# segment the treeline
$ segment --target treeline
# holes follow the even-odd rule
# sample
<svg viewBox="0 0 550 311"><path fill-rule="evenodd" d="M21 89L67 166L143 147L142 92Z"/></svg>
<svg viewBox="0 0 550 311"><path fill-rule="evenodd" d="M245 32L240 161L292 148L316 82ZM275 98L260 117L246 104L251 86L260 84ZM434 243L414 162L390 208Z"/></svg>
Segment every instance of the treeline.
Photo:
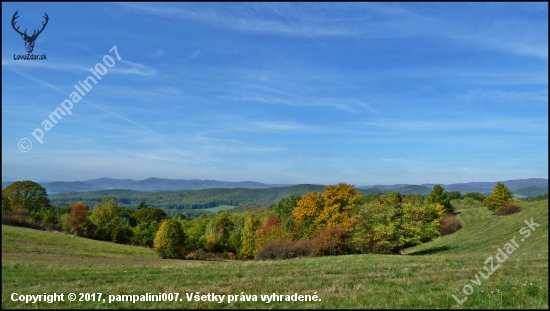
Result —
<svg viewBox="0 0 550 311"><path fill-rule="evenodd" d="M290 195L267 207L243 211L204 214L194 220L182 216L170 217L159 208L149 206L143 202L135 209L122 206L111 197L106 196L91 209L84 202L73 202L70 207L52 207L47 197L45 189L31 181L17 182L2 190L2 219L5 224L60 230L83 237L114 242L152 247L164 258L205 259L210 256L245 259L281 259L302 256L316 256L367 253L398 254L401 249L426 242L442 234L448 234L460 228L460 224L454 216L448 193L438 184L426 198L419 195L402 195L396 192L364 196L351 185L343 183L324 187L322 192L310 191L302 195Z"/></svg>
<svg viewBox="0 0 550 311"><path fill-rule="evenodd" d="M442 235L450 234L461 228L461 223L454 214L453 202L473 202L479 207L484 205L496 215L508 215L522 210L514 204L513 196L504 184L498 183L492 194L470 193L446 192L444 188L437 184L426 197L417 194L403 195L397 192L364 195L352 185L343 183L324 187L322 191L309 191L302 195L290 195L267 207L215 214L206 213L193 220L182 215L171 217L158 207L151 207L142 201L136 209L120 205L113 197L106 196L91 209L85 202L75 202L66 207L53 207L43 187L31 181L21 181L12 184L2 190L2 223L6 224L63 231L87 238L142 246L153 247L162 258L206 259L215 256L233 259L283 259L297 257L371 253L380 254L399 254L402 249L423 243Z"/></svg>
<svg viewBox="0 0 550 311"><path fill-rule="evenodd" d="M547 200L548 198L548 193L544 193L546 194L543 194L535 196L523 198L519 199L522 201L532 202L535 201Z"/></svg>

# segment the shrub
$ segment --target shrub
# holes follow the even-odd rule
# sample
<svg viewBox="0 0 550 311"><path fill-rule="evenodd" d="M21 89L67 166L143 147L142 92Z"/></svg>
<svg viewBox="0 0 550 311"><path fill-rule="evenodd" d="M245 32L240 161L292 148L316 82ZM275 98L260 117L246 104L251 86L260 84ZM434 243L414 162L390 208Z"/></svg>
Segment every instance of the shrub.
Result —
<svg viewBox="0 0 550 311"><path fill-rule="evenodd" d="M349 245L349 235L346 229L339 227L333 228L325 229L315 238L311 240L313 247L313 255L316 256L337 255L341 255L345 254L350 253L351 249Z"/></svg>
<svg viewBox="0 0 550 311"><path fill-rule="evenodd" d="M255 258L259 260L276 259L287 259L301 257L307 257L312 255L314 248L312 241L275 241L266 244L259 249L255 256Z"/></svg>
<svg viewBox="0 0 550 311"><path fill-rule="evenodd" d="M455 232L462 228L462 225L460 221L454 214L451 214L446 217L440 220L440 235L443 236L454 233Z"/></svg>
<svg viewBox="0 0 550 311"><path fill-rule="evenodd" d="M504 216L509 215L520 212L522 210L519 206L512 204L508 202L503 202L494 214L494 215L499 216Z"/></svg>
<svg viewBox="0 0 550 311"><path fill-rule="evenodd" d="M207 259L207 255L205 251L203 249L199 249L191 252L187 255L186 255L185 259L200 260L205 260Z"/></svg>
<svg viewBox="0 0 550 311"><path fill-rule="evenodd" d="M35 229L43 229L32 217L30 213L26 210L13 210L2 215L2 224L15 226L24 227Z"/></svg>
<svg viewBox="0 0 550 311"><path fill-rule="evenodd" d="M170 219L163 222L156 235L153 243L155 250L161 258L166 259L183 259L185 256L185 236L183 231L178 221L174 219Z"/></svg>

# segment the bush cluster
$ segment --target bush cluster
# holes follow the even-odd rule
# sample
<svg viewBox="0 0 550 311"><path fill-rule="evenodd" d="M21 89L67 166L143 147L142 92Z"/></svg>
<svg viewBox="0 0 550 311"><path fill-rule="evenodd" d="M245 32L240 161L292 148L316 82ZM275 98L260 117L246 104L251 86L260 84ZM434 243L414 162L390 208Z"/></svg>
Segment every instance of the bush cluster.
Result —
<svg viewBox="0 0 550 311"><path fill-rule="evenodd" d="M455 232L462 228L462 225L460 221L454 214L451 214L440 220L440 235L443 236L454 233Z"/></svg>
<svg viewBox="0 0 550 311"><path fill-rule="evenodd" d="M42 229L42 227L33 219L31 215L28 211L24 210L17 210L11 211L6 213L2 215L2 224L16 226L25 227L35 229Z"/></svg>
<svg viewBox="0 0 550 311"><path fill-rule="evenodd" d="M494 215L499 216L504 216L509 215L520 212L521 210L521 208L519 206L512 204L508 202L503 202L494 214Z"/></svg>
<svg viewBox="0 0 550 311"><path fill-rule="evenodd" d="M349 243L350 239L349 232L339 226L334 228L326 229L320 232L320 234L315 238L311 240L313 247L313 256L324 256L339 255L348 254L352 252L352 248Z"/></svg>
<svg viewBox="0 0 550 311"><path fill-rule="evenodd" d="M261 260L276 259L287 259L301 257L307 257L312 256L315 247L311 240L307 241L303 240L301 241L276 241L270 242L260 248L255 255L255 259Z"/></svg>

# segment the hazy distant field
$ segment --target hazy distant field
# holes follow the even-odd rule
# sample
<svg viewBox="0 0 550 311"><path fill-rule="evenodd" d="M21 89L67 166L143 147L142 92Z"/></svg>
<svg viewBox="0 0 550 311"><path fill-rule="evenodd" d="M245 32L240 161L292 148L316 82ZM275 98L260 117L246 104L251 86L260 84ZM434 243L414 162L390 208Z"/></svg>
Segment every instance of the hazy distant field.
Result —
<svg viewBox="0 0 550 311"><path fill-rule="evenodd" d="M200 209L195 209L195 211L208 211L214 213L215 213L226 210L230 210L236 208L236 206L226 205L220 205L212 208Z"/></svg>
<svg viewBox="0 0 550 311"><path fill-rule="evenodd" d="M7 226L2 226L2 308L283 308L548 308L548 200L521 204L524 210L518 214L502 217L491 216L484 208L463 209L459 215L464 227L456 233L407 250L407 255L356 255L274 261L202 261L162 260L150 249L89 240L68 235ZM29 304L11 301L10 295L15 292L19 294L70 293L102 293L107 302L66 302ZM178 292L182 301L172 302L115 302L109 305L107 295L156 293L160 292ZM473 284L477 272L484 271L486 258L497 255L497 250L515 237L520 246L497 268L498 261L494 261L496 271L486 279L479 277L480 286ZM258 302L188 302L185 293L235 294L257 295ZM321 298L320 302L272 302L268 304L259 300L261 294L315 294ZM521 243L519 231L531 217L539 226ZM463 292L463 287L468 284L472 285L473 293L467 297ZM452 296L454 293L459 299L468 298L461 307Z"/></svg>

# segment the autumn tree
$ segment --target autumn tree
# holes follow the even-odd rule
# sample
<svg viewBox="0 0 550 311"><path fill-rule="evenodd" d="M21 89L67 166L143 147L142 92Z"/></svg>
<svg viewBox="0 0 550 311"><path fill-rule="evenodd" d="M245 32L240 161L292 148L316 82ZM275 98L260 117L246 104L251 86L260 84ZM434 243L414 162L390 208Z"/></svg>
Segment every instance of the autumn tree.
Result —
<svg viewBox="0 0 550 311"><path fill-rule="evenodd" d="M279 221L277 216L274 215L266 219L264 226L258 231L256 238L256 244L259 249L264 245L270 242L281 241L286 239L285 235L285 231L283 225Z"/></svg>
<svg viewBox="0 0 550 311"><path fill-rule="evenodd" d="M20 225L34 227L42 226L43 227L53 228L57 226L56 214L47 196L46 189L39 184L28 180L14 182L2 190L3 200L3 212L8 222Z"/></svg>
<svg viewBox="0 0 550 311"><path fill-rule="evenodd" d="M356 213L361 199L361 192L353 187L355 186L342 183L337 184L339 185L330 185L326 186L322 196L324 207L320 214L315 221L317 225L323 228L333 228L340 227L349 232L352 230L355 222L353 217Z"/></svg>
<svg viewBox="0 0 550 311"><path fill-rule="evenodd" d="M489 211L494 212L504 203L509 203L513 201L513 195L510 191L508 187L507 187L502 183L498 182L492 192L485 200L486 206Z"/></svg>
<svg viewBox="0 0 550 311"><path fill-rule="evenodd" d="M20 181L14 182L2 190L2 195L6 198L11 210L25 210L31 213L40 210L42 207L51 208L51 205L47 195L46 189L39 184L30 180Z"/></svg>
<svg viewBox="0 0 550 311"><path fill-rule="evenodd" d="M87 218L89 209L87 205L83 202L79 202L71 205L69 215L67 219L67 224L68 222L70 232L75 234L79 236L88 236L94 233L93 232L89 232L91 228L89 219Z"/></svg>
<svg viewBox="0 0 550 311"><path fill-rule="evenodd" d="M254 258L254 255L257 249L255 242L256 233L260 227L260 221L256 216L251 216L246 218L241 236L242 246L240 250L240 254L239 254L242 259L249 259Z"/></svg>
<svg viewBox="0 0 550 311"><path fill-rule="evenodd" d="M294 237L310 239L316 236L324 229L337 228L341 228L348 233L352 230L355 223L354 217L361 199L361 192L350 185L343 183L336 185L328 185L322 194L315 192L308 192L297 202L296 207L291 211L295 221L295 230Z"/></svg>
<svg viewBox="0 0 550 311"><path fill-rule="evenodd" d="M178 221L174 219L168 219L163 222L158 231L153 242L154 248L161 258L166 259L182 259L186 256L185 241L185 235Z"/></svg>
<svg viewBox="0 0 550 311"><path fill-rule="evenodd" d="M292 211L295 222L294 221L293 235L295 239L304 238L309 239L315 236L318 232L317 228L314 222L323 209L324 207L323 196L318 192L315 191L306 193L297 203L296 206Z"/></svg>

